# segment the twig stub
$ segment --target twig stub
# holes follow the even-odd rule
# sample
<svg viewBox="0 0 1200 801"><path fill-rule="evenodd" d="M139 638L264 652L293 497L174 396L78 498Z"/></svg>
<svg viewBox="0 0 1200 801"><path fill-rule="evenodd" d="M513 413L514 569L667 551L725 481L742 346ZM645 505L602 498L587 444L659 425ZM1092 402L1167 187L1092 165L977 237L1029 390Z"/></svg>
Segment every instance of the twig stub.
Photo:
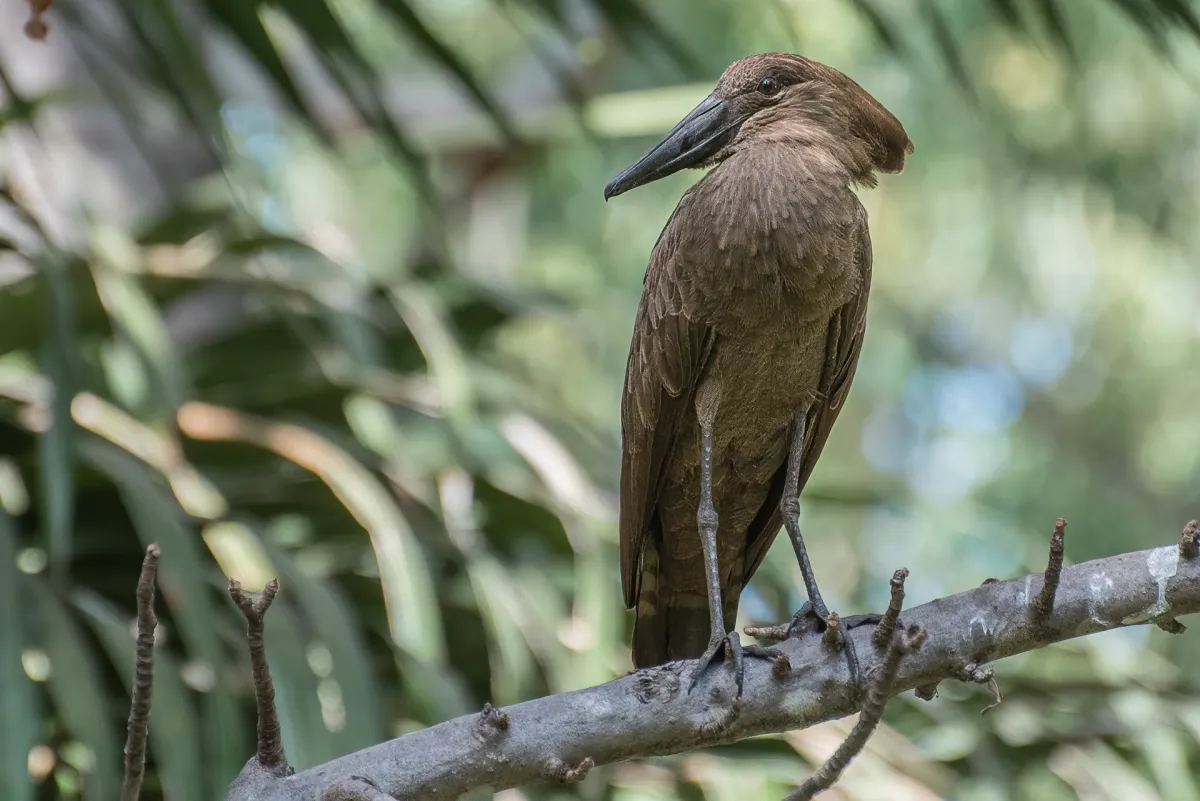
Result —
<svg viewBox="0 0 1200 801"><path fill-rule="evenodd" d="M1185 625L1181 623L1176 619L1168 615L1155 618L1153 621L1156 626L1165 632L1170 634L1177 635L1185 633L1187 629Z"/></svg>
<svg viewBox="0 0 1200 801"><path fill-rule="evenodd" d="M131 697L131 705L125 749L124 774L122 801L137 801L143 781L152 692L154 661L154 644L157 619L154 610L156 571L161 551L155 542L147 547L136 590L137 608L137 631L135 647L135 666Z"/></svg>
<svg viewBox="0 0 1200 801"><path fill-rule="evenodd" d="M773 679L777 681L785 681L790 674L791 668L790 660L786 654L780 653L775 658L772 667L771 674Z"/></svg>
<svg viewBox="0 0 1200 801"><path fill-rule="evenodd" d="M836 650L840 650L844 644L841 629L841 622L839 616L834 612L830 612L826 620L826 628L822 636L822 640L826 647Z"/></svg>
<svg viewBox="0 0 1200 801"><path fill-rule="evenodd" d="M748 626L742 631L748 636L754 637L756 640L770 644L778 643L788 638L791 621L775 625L762 627Z"/></svg>
<svg viewBox="0 0 1200 801"><path fill-rule="evenodd" d="M924 701L931 701L937 698L939 683L932 683L918 686L914 689L914 693L917 698Z"/></svg>
<svg viewBox="0 0 1200 801"><path fill-rule="evenodd" d="M985 668L974 662L969 662L964 664L959 668L955 677L964 682L985 685L993 695L993 702L980 711L983 715L1000 705L1003 699L999 686L995 678L995 671L991 668Z"/></svg>
<svg viewBox="0 0 1200 801"><path fill-rule="evenodd" d="M326 789L322 795L321 801L394 801L395 797L385 791L375 782L367 777L356 775L346 781L337 783Z"/></svg>
<svg viewBox="0 0 1200 801"><path fill-rule="evenodd" d="M53 0L28 0L30 8L30 16L24 27L24 33L30 40L41 41L45 39L49 30L49 26L42 17L52 4Z"/></svg>
<svg viewBox="0 0 1200 801"><path fill-rule="evenodd" d="M1200 532L1197 520L1190 520L1183 530L1181 536L1179 550L1181 559L1190 560L1196 558L1200 553Z"/></svg>
<svg viewBox="0 0 1200 801"><path fill-rule="evenodd" d="M552 771L554 778L561 783L572 783L582 781L595 765L593 758L589 756L586 757L576 765L572 766L560 761L557 762Z"/></svg>
<svg viewBox="0 0 1200 801"><path fill-rule="evenodd" d="M1048 563L1044 575L1043 586L1039 593L1030 603L1030 617L1033 622L1038 623L1042 622L1049 617L1053 609L1056 593L1060 579L1064 556L1064 544L1065 530L1067 523L1065 517L1059 517L1056 522L1051 540Z"/></svg>
<svg viewBox="0 0 1200 801"><path fill-rule="evenodd" d="M886 648L892 642L904 599L904 583L910 573L906 567L895 571L890 583L891 591L889 605L872 637L872 642L877 649Z"/></svg>
<svg viewBox="0 0 1200 801"><path fill-rule="evenodd" d="M500 709L493 707L491 703L487 702L481 711L475 727L477 737L481 740L485 740L500 736L509 729L510 719L507 713Z"/></svg>
<svg viewBox="0 0 1200 801"><path fill-rule="evenodd" d="M280 587L276 578L268 582L262 593L249 593L242 590L240 583L231 578L229 582L229 594L244 616L247 622L247 639L250 655L257 710L257 759L262 766L281 775L287 775L292 772L286 761L282 746L281 733L274 700L274 691L265 652L263 619Z"/></svg>

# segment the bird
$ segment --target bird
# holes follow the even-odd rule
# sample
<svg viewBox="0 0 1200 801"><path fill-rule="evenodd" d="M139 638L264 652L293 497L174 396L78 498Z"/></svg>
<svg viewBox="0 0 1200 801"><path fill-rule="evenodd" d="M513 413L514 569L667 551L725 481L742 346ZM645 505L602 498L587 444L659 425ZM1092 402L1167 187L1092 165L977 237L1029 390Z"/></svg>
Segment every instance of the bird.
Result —
<svg viewBox="0 0 1200 801"><path fill-rule="evenodd" d="M773 649L742 645L734 628L740 595L783 525L794 548L809 599L806 608L823 631L830 614L817 584L798 523L798 497L819 458L852 383L863 342L873 259L866 212L854 190L876 186L878 173L899 173L914 147L900 121L855 81L832 67L793 53L765 53L744 57L726 68L713 91L660 141L604 187L605 201L684 169L712 167L680 199L652 250L634 323L621 404L622 446L619 504L620 564L625 605L636 610L631 654L636 669L699 656L688 690L728 653L734 663L739 698L742 691L744 656L775 657Z"/></svg>

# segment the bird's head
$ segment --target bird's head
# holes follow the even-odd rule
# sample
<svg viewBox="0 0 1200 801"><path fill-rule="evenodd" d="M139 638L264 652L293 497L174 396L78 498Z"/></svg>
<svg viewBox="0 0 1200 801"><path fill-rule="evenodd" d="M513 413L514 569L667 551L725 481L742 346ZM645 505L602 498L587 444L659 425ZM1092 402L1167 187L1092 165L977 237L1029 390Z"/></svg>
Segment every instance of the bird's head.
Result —
<svg viewBox="0 0 1200 801"><path fill-rule="evenodd" d="M742 150L771 142L796 145L835 160L854 182L872 184L876 171L899 172L914 147L898 120L856 82L837 70L795 54L771 53L750 56L733 63L720 78L714 91L641 158L613 179L605 188L606 199L687 168L714 165Z"/></svg>

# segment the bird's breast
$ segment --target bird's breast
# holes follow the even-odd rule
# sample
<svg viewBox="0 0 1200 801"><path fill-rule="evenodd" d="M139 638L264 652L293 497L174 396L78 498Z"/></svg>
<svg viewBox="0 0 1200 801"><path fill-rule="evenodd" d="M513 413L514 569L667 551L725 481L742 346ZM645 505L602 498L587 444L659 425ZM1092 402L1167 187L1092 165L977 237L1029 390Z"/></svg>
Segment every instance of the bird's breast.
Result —
<svg viewBox="0 0 1200 801"><path fill-rule="evenodd" d="M859 205L846 183L836 175L819 175L802 162L778 159L767 164L723 164L698 183L680 205L675 234L666 245L679 250L681 299L690 318L703 320L722 334L763 327L780 329L826 319L857 292L863 277L856 257Z"/></svg>

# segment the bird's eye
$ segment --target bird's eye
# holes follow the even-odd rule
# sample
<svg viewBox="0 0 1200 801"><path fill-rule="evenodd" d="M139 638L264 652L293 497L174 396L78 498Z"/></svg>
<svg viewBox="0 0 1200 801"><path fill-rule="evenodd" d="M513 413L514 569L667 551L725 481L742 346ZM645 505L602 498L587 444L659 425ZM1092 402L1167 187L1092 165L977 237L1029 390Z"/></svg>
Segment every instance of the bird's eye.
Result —
<svg viewBox="0 0 1200 801"><path fill-rule="evenodd" d="M779 83L776 78L768 76L761 79L757 88L760 93L769 96L775 95L780 89Z"/></svg>

